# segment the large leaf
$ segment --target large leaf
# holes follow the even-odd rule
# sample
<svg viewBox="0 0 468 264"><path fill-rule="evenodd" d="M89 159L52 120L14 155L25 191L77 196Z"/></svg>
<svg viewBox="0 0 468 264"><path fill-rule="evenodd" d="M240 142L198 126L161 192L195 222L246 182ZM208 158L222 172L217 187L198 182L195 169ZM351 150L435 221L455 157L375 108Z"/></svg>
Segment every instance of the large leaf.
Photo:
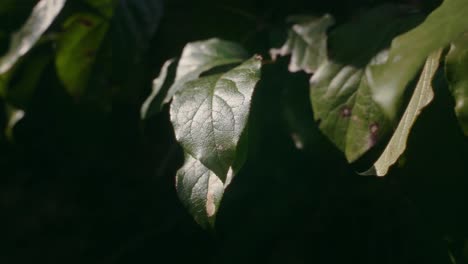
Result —
<svg viewBox="0 0 468 264"><path fill-rule="evenodd" d="M427 60L413 95L396 130L382 154L371 169L365 173L366 175L373 174L378 176L382 176L386 175L389 169L398 159L405 150L406 148L406 143L412 127L423 108L424 108L433 100L434 94L432 88L432 80L438 68L441 55L441 50L432 53Z"/></svg>
<svg viewBox="0 0 468 264"><path fill-rule="evenodd" d="M240 148L241 136L244 132L247 122L252 94L260 76L261 61L259 57L254 57L235 68L225 73L207 76L184 84L181 89L174 97L170 112L172 122L177 140L182 146L186 154L185 165L177 172L177 190L182 201L191 211L198 223L205 227L212 222L225 187L229 183L228 174L233 175L241 165L237 164L243 154Z"/></svg>
<svg viewBox="0 0 468 264"><path fill-rule="evenodd" d="M207 40L189 43L185 46L178 64L174 82L168 89L161 89L166 80L167 69L163 68L159 77L154 80L152 92L143 105L142 112L142 117L150 117L151 115L159 112L162 106L170 101L175 93L180 90L186 82L193 80L199 77L202 73L219 66L227 65L241 62L247 58L247 53L242 47L235 43L219 39L214 38ZM162 101L158 97L164 97ZM157 95L159 100L155 100ZM168 66L166 61L166 68Z"/></svg>
<svg viewBox="0 0 468 264"><path fill-rule="evenodd" d="M427 19L419 26L394 40L391 47L388 61L386 64L377 66L370 69L369 74L370 85L374 99L384 111L387 117L392 120L396 120L398 109L401 104L405 89L409 83L413 80L428 56L430 54L438 49L446 46L464 32L468 30L468 24L465 19L468 15L468 0L445 0L442 5L429 15Z"/></svg>
<svg viewBox="0 0 468 264"><path fill-rule="evenodd" d="M74 15L67 20L64 25L64 33L59 37L56 60L57 72L63 82L69 93L75 96L81 96L88 84L89 78L92 71L96 56L104 37L107 32L109 24L107 19L93 14L80 13Z"/></svg>
<svg viewBox="0 0 468 264"><path fill-rule="evenodd" d="M274 61L277 56L282 56L291 55L289 67L289 71L294 72L300 71L302 70L308 73L313 73L322 62L326 59L327 53L327 29L334 24L334 18L330 15L326 14L320 18L306 17L300 19L302 21L292 26L288 33L288 39L282 47L277 49L271 49L270 53ZM294 21L299 19L291 19Z"/></svg>
<svg viewBox="0 0 468 264"><path fill-rule="evenodd" d="M385 115L373 99L370 92L368 71L371 66L383 64L387 59L386 49L394 37L417 23L420 19L420 15L408 14L394 5L385 5L369 11L357 21L339 27L329 34L329 56L320 66L310 81L310 95L315 119L320 122L320 128L325 134L338 148L344 152L348 161L352 162L360 157L388 133L393 124Z"/></svg>
<svg viewBox="0 0 468 264"><path fill-rule="evenodd" d="M20 30L13 35L11 41L9 50L0 60L0 74L3 74L9 70L16 63L18 59L24 55L34 46L41 36L48 28L62 9L66 1L67 0L40 0L34 8L31 15Z"/></svg>
<svg viewBox="0 0 468 264"><path fill-rule="evenodd" d="M455 99L456 104L455 107L455 111L465 135L468 135L468 33L465 33L463 36L452 43L449 52L446 57L446 75L450 89Z"/></svg>

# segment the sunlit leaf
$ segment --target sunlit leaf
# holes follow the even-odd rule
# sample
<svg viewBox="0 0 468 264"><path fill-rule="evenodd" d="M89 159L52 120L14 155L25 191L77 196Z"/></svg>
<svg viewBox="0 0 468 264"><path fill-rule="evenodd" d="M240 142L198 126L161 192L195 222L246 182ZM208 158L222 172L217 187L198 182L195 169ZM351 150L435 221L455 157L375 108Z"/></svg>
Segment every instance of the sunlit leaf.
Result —
<svg viewBox="0 0 468 264"><path fill-rule="evenodd" d="M222 74L217 74L204 77L185 83L172 101L170 113L177 141L181 144L186 154L185 165L177 172L177 187L180 198L193 214L198 223L204 226L212 223L212 219L215 215L225 187L229 182L229 176L237 172L239 165L237 163L243 154L243 150L238 149L241 145L241 137L247 124L252 94L260 76L261 60L257 56Z"/></svg>
<svg viewBox="0 0 468 264"><path fill-rule="evenodd" d="M465 21L468 14L468 1L464 0L445 0L440 7L433 11L421 25L406 33L396 38L392 43L387 64L372 67L369 72L369 84L371 88L373 98L383 110L387 117L392 120L396 120L398 109L401 104L404 93L407 86L416 76L427 57L433 52L440 48L444 47L457 38L464 32L468 30L468 23Z"/></svg>
<svg viewBox="0 0 468 264"><path fill-rule="evenodd" d="M177 64L177 69L175 75L166 80L167 70L168 65L163 66L159 77L154 80L152 93L146 100L143 106L142 113L146 118L159 112L164 104L168 103L176 92L182 88L184 84L199 77L203 73L207 71L220 66L233 64L241 62L247 58L247 53L242 47L235 43L218 39L209 39L209 40L193 42L186 45ZM160 88L169 84L171 87Z"/></svg>
<svg viewBox="0 0 468 264"><path fill-rule="evenodd" d="M9 50L4 56L0 58L0 74L7 72L17 61L21 57L25 55L36 43L42 35L48 28L62 9L66 1L67 0L40 0L34 8L31 15L20 30L12 36Z"/></svg>
<svg viewBox="0 0 468 264"><path fill-rule="evenodd" d="M181 89L181 87L187 82L196 79L204 72L219 66L243 62L247 57L247 53L242 47L235 43L215 38L204 41L193 42L186 45L183 51L180 59L178 65L174 84L170 88L166 96L164 103L169 102L174 94Z"/></svg>
<svg viewBox="0 0 468 264"><path fill-rule="evenodd" d="M320 128L329 139L342 151L350 162L355 161L371 148L389 132L393 124L385 115L373 99L370 92L368 71L371 66L384 64L387 59L387 48L394 37L415 25L420 20L420 16L416 14L409 14L394 5L385 5L371 10L359 19L351 23L342 25L331 32L328 39L329 51L328 58L321 64L310 80L310 91L311 101L314 112L314 117L319 123Z"/></svg>
<svg viewBox="0 0 468 264"><path fill-rule="evenodd" d="M389 169L398 159L405 150L406 148L406 143L412 127L422 110L433 100L434 94L432 88L432 80L438 68L441 55L441 50L432 53L427 60L411 99L397 128L381 156L379 158L374 165L372 169L363 174L374 174L378 176L382 176L386 175Z"/></svg>
<svg viewBox="0 0 468 264"><path fill-rule="evenodd" d="M141 112L141 118L145 119L149 117L158 113L163 105L164 98L167 92L175 77L175 72L177 64L174 58L165 62L161 69L159 76L153 80L152 92L142 105Z"/></svg>
<svg viewBox="0 0 468 264"><path fill-rule="evenodd" d="M288 37L286 43L281 48L269 50L274 61L277 56L282 56L291 55L289 67L289 71L294 72L300 71L302 70L308 73L313 73L322 62L326 59L327 53L327 29L334 24L334 18L330 15L327 14L320 18L311 17L298 19L292 21L301 20L301 22L292 26L288 33Z"/></svg>

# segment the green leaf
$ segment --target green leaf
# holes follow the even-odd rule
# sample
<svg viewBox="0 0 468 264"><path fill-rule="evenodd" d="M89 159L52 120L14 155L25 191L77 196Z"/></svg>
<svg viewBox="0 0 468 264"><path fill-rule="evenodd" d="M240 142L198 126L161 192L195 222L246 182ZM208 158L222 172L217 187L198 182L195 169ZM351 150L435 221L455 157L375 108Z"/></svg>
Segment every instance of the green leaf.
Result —
<svg viewBox="0 0 468 264"><path fill-rule="evenodd" d="M434 94L432 88L432 80L438 68L442 50L439 50L430 55L426 62L415 90L396 130L382 154L369 171L362 174L369 175L385 176L390 168L398 159L405 150L406 148L406 143L412 127L423 108L424 108L433 100Z"/></svg>
<svg viewBox="0 0 468 264"><path fill-rule="evenodd" d="M199 224L205 226L212 223L224 190L230 179L240 167L245 150L242 147L241 135L244 135L249 113L252 94L260 76L261 59L256 56L237 67L225 73L207 76L185 83L174 97L170 108L171 121L174 127L176 138L183 148L186 155L185 165L177 173L177 190L182 201L190 210Z"/></svg>
<svg viewBox="0 0 468 264"><path fill-rule="evenodd" d="M415 77L429 54L437 50L446 46L464 32L468 30L468 24L465 17L468 16L468 1L464 0L445 0L440 7L433 11L421 25L395 39L392 44L387 63L371 68L369 72L369 82L372 92L372 96L382 109L388 118L392 120L396 120L398 109L402 103L402 99L406 87Z"/></svg>
<svg viewBox="0 0 468 264"><path fill-rule="evenodd" d="M12 36L9 50L0 60L0 74L4 74L16 63L19 58L23 56L34 46L41 36L51 24L62 9L66 1L67 0L40 0L34 8L30 16L21 29Z"/></svg>
<svg viewBox="0 0 468 264"><path fill-rule="evenodd" d="M15 108L25 110L27 109L32 98L38 83L43 76L46 68L52 60L49 49L43 49L45 50L31 52L13 68L13 71L6 88L4 96L7 102Z"/></svg>
<svg viewBox="0 0 468 264"><path fill-rule="evenodd" d="M88 83L93 67L96 58L95 54L98 52L105 35L108 30L109 24L107 20L99 16L91 14L82 13L74 15L67 20L64 25L64 32L58 41L57 56L55 61L58 75L63 82L69 93L78 97L82 95Z"/></svg>
<svg viewBox="0 0 468 264"><path fill-rule="evenodd" d="M300 19L291 19L294 20L301 20L302 22L292 26L288 33L288 37L286 43L280 48L270 50L271 57L276 60L277 56L282 56L291 55L291 58L289 66L289 71L293 72L297 72L302 70L308 73L313 73L322 62L326 59L327 53L327 29L334 24L334 18L330 15L326 14L320 18L308 17L304 17Z"/></svg>
<svg viewBox="0 0 468 264"><path fill-rule="evenodd" d="M446 77L448 81L451 92L455 99L455 111L461 126L464 132L464 134L468 136L468 33L465 33L462 37L453 42L447 55L445 63Z"/></svg>
<svg viewBox="0 0 468 264"><path fill-rule="evenodd" d="M342 25L331 32L329 36L329 56L320 66L310 80L310 94L315 120L320 122L319 127L323 132L345 155L349 162L355 161L371 148L388 133L393 124L385 115L373 99L370 92L368 71L370 67L385 63L387 59L387 48L394 37L420 21L420 16L416 14L409 14L394 5L384 5L371 10L359 19L351 23Z"/></svg>
<svg viewBox="0 0 468 264"><path fill-rule="evenodd" d="M185 83L198 78L201 74L216 67L233 64L241 62L247 58L247 53L242 47L235 43L214 38L208 40L189 43L185 46L178 64L175 79L172 77L168 79L174 83L167 89L161 89L166 82L167 69L168 65L163 66L160 76L154 80L152 93L146 100L142 108L142 116L147 118L161 110L162 106L170 101L175 93L181 89ZM159 99L163 96L163 100Z"/></svg>
<svg viewBox="0 0 468 264"><path fill-rule="evenodd" d="M165 98L164 103L168 103L176 92L179 91L186 82L193 80L199 77L202 73L219 66L227 65L241 62L247 58L247 53L242 47L235 43L219 39L214 38L208 40L189 43L185 47L179 61L174 84L170 88Z"/></svg>
<svg viewBox="0 0 468 264"><path fill-rule="evenodd" d="M225 186L218 176L206 167L198 160L193 158L190 154L185 154L185 162L182 168L177 172L176 179L176 185L180 200L182 201L194 218L197 223L206 228L214 225L216 213L218 209L224 192Z"/></svg>

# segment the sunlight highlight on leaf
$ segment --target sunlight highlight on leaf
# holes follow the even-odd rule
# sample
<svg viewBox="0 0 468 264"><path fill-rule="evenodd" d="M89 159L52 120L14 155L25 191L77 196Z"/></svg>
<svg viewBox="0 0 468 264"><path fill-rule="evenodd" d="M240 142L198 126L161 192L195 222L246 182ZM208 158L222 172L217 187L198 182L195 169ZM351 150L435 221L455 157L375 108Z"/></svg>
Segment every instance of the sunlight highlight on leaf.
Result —
<svg viewBox="0 0 468 264"><path fill-rule="evenodd" d="M27 53L36 43L42 35L48 28L62 9L66 1L67 0L41 0L34 8L31 15L20 30L13 35L11 41L9 50L0 60L0 74L7 72L17 61L21 57Z"/></svg>
<svg viewBox="0 0 468 264"><path fill-rule="evenodd" d="M384 151L371 169L362 175L370 175L385 176L390 168L398 159L405 150L407 141L412 127L422 110L433 100L434 94L432 87L432 80L439 66L442 50L438 50L430 55L427 59L419 80L411 99L397 128Z"/></svg>

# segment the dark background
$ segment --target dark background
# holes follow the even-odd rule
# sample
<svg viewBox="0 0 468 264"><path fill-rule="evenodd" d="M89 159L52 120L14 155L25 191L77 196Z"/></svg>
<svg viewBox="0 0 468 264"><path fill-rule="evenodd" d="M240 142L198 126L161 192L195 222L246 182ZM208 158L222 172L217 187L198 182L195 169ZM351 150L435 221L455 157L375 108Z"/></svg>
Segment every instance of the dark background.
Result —
<svg viewBox="0 0 468 264"><path fill-rule="evenodd" d="M165 60L178 55L187 42L215 37L240 42L252 53L267 54L269 48L280 44L285 31L285 17L294 14L333 14L339 23L352 19L360 11L386 1L252 0L168 0L162 5L159 0L156 7L154 33L148 35L151 42L140 51L138 66L120 65L113 69L111 79L125 88L108 97L110 108L90 107L91 103L78 101L67 95L57 78L52 64L39 83L26 116L15 128L15 141L8 141L3 135L0 144L0 263L292 263L367 263L392 264L415 263L468 263L461 252L468 238L468 142L459 128L453 112L453 102L446 88L436 90L436 99L424 112L412 132L402 166L383 178L359 176L356 172L364 170L375 156L373 152L355 165L348 165L343 156L318 130L313 120L308 98L308 75L287 73L287 59L264 66L261 81L255 92L250 120L249 159L225 193L214 230L202 230L178 201L173 175L183 162L182 151L175 141L166 106L162 113L145 122L139 119L139 107L149 93L151 82ZM8 47L5 37L23 22L35 1L24 1L17 5L15 15L2 14L2 51ZM122 61L135 50L115 44L127 40L111 37L112 60ZM416 6L427 13L440 1L393 1ZM303 136L305 148L296 149L291 134ZM69 4L64 13L80 8ZM119 4L138 0L119 0Z"/></svg>

